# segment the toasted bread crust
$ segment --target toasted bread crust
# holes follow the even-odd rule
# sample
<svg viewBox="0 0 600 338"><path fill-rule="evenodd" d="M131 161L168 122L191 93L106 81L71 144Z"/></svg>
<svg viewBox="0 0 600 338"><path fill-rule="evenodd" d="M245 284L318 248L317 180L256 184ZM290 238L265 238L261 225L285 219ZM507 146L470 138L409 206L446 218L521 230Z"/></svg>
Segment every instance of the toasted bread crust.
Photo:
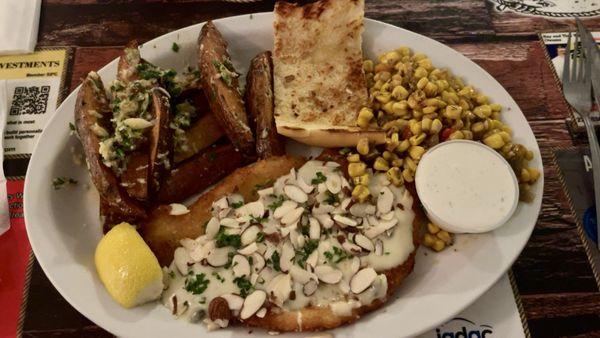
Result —
<svg viewBox="0 0 600 338"><path fill-rule="evenodd" d="M275 109L277 128L279 133L307 144L328 147L351 145L346 139L355 133L358 111L368 102L368 93L362 65L361 35L363 28L364 0L321 0L301 6L280 1L275 4L275 46L273 55L274 75ZM339 132L344 132L341 138Z"/></svg>

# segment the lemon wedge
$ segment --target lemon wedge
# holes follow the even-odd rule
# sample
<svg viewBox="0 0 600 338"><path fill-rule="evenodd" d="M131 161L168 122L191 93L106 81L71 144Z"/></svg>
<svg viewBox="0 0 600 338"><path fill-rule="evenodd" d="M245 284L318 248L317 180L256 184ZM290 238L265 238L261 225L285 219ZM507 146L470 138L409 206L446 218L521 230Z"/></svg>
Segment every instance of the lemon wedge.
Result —
<svg viewBox="0 0 600 338"><path fill-rule="evenodd" d="M127 223L121 223L110 230L100 241L95 252L95 262L97 271L102 282L112 298L125 308L130 308L157 299L163 291L163 273L156 257L133 226Z"/></svg>

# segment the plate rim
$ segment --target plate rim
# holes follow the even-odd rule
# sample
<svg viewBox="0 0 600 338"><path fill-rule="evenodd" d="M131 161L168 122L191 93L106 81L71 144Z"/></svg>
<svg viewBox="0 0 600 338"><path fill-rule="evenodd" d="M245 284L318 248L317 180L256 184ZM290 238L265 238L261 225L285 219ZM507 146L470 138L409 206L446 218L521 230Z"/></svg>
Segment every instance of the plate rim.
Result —
<svg viewBox="0 0 600 338"><path fill-rule="evenodd" d="M31 249L44 273L53 286L70 305L89 320L111 333L123 336L127 331L110 323L105 323L92 317L89 312L67 293L60 284L55 281L52 274L47 272L50 267L49 263L43 259L39 259L36 250L40 250L35 240L31 240L34 226L26 221L33 218L30 210L34 209L26 197L32 193L32 189L35 189L30 182L31 178L30 172L35 170L32 166L28 165L24 183L23 198L23 207L25 226ZM537 223L541 209L544 189L544 166L538 141L528 121L526 126L531 130L537 151L540 155L539 159L540 169L540 177L536 183L541 185L538 205L533 206L537 209L537 216L534 223L530 226L527 235L522 237L524 241L517 253L510 261L507 267L503 269L493 281L477 292L474 297L447 316L417 331L413 335L418 335L438 326L465 309L476 301L486 292L497 283L511 267L525 248ZM500 82L479 65L463 54L450 46L429 37L416 32L381 21L364 17L365 24L376 24L418 36L424 42L434 44L449 49L463 57L476 71L500 87L507 94L507 98L518 108L520 114L526 119L525 115L512 96ZM198 23L180 28L163 34L143 43L143 45L154 43L168 35L197 27L202 27L207 21ZM81 83L70 92L56 109L54 115L48 120L46 127L59 117L58 111L65 109L63 106L71 96L77 95L81 87ZM272 16L274 12L256 12L214 19L212 21L218 23L225 20L235 20L250 16ZM42 147L40 140L50 133L49 128L44 128L32 152L30 159L31 164ZM95 71L100 72L118 61L118 56ZM391 298L384 307L394 302L396 298ZM360 325L360 321L348 325ZM119 322L121 326L125 322ZM537 196L533 203L538 200Z"/></svg>

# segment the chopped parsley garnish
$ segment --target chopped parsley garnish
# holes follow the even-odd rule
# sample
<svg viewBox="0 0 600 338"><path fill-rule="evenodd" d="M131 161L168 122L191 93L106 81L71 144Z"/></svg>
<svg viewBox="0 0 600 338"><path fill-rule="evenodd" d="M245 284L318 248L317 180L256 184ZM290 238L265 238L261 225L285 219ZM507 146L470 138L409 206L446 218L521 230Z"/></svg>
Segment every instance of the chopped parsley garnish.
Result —
<svg viewBox="0 0 600 338"><path fill-rule="evenodd" d="M237 277L233 280L234 282L240 290L240 296L244 298L249 295L253 290L254 292L254 288L251 283L245 276L240 276L242 277Z"/></svg>
<svg viewBox="0 0 600 338"><path fill-rule="evenodd" d="M277 197L277 199L270 204L268 206L269 209L273 211L282 205L284 201L284 197L281 195Z"/></svg>
<svg viewBox="0 0 600 338"><path fill-rule="evenodd" d="M328 251L324 252L324 255L329 262L332 263L336 263L336 264L342 261L351 257L346 251L341 249L338 247L333 247L332 251Z"/></svg>
<svg viewBox="0 0 600 338"><path fill-rule="evenodd" d="M226 280L221 276L221 275L216 272L212 272L212 274L216 279L222 283Z"/></svg>
<svg viewBox="0 0 600 338"><path fill-rule="evenodd" d="M169 275L171 279L174 279L175 277L175 272L173 271L169 271L168 275Z"/></svg>
<svg viewBox="0 0 600 338"><path fill-rule="evenodd" d="M351 149L347 147L346 147L344 148L343 148L339 150L339 154L344 155L346 155L351 152Z"/></svg>
<svg viewBox="0 0 600 338"><path fill-rule="evenodd" d="M267 217L255 217L252 215L250 215L251 221L251 223L258 224L260 224L268 219Z"/></svg>
<svg viewBox="0 0 600 338"><path fill-rule="evenodd" d="M308 240L305 244L301 249L296 251L295 260L298 265L303 268L306 262L306 261L312 252L317 248L319 244L319 240Z"/></svg>
<svg viewBox="0 0 600 338"><path fill-rule="evenodd" d="M79 182L78 181L68 177L57 177L52 180L53 189L58 190L62 188L67 185L75 185Z"/></svg>
<svg viewBox="0 0 600 338"><path fill-rule="evenodd" d="M212 63L215 69L219 73L220 77L227 86L231 87L233 83L233 79L239 75L234 71L233 65L229 59L224 59L222 63L217 60L213 60Z"/></svg>
<svg viewBox="0 0 600 338"><path fill-rule="evenodd" d="M328 191L327 192L327 197L325 200L326 203L332 205L333 205L340 202L340 200L338 194L334 194Z"/></svg>
<svg viewBox="0 0 600 338"><path fill-rule="evenodd" d="M244 201L237 201L239 202L234 202L229 205L235 209L237 209L244 205Z"/></svg>
<svg viewBox="0 0 600 338"><path fill-rule="evenodd" d="M321 172L317 172L316 174L316 178L313 178L311 182L314 185L318 184L323 183L327 180L326 176Z"/></svg>
<svg viewBox="0 0 600 338"><path fill-rule="evenodd" d="M273 184L273 180L268 180L263 183L255 184L254 188L256 191L261 190L268 187Z"/></svg>
<svg viewBox="0 0 600 338"><path fill-rule="evenodd" d="M229 252L228 255L228 261L224 266L225 269L229 269L232 265L233 261L233 257L235 256L235 252Z"/></svg>
<svg viewBox="0 0 600 338"><path fill-rule="evenodd" d="M257 234L256 241L258 243L260 243L264 241L265 239L265 234L264 232L260 232Z"/></svg>
<svg viewBox="0 0 600 338"><path fill-rule="evenodd" d="M280 256L278 252L276 250L272 255L267 261L267 265L268 264L272 265L274 270L279 271L281 271L280 264Z"/></svg>
<svg viewBox="0 0 600 338"><path fill-rule="evenodd" d="M252 265L253 265L253 257L251 256L249 256L248 259L249 264Z"/></svg>
<svg viewBox="0 0 600 338"><path fill-rule="evenodd" d="M147 80L155 79L159 79L161 76L161 71L156 67L148 63L142 62L135 67L138 71L141 78Z"/></svg>
<svg viewBox="0 0 600 338"><path fill-rule="evenodd" d="M225 228L220 228L219 231L216 236L216 246L219 248L229 246L233 247L236 249L240 248L241 244L241 235L234 235L226 234L225 232Z"/></svg>
<svg viewBox="0 0 600 338"><path fill-rule="evenodd" d="M69 124L69 128L71 132L71 134L77 133L76 132L76 128L74 124L70 122Z"/></svg>
<svg viewBox="0 0 600 338"><path fill-rule="evenodd" d="M173 41L172 48L171 46L172 51L177 53L178 52L180 48L178 44L174 42Z"/></svg>
<svg viewBox="0 0 600 338"><path fill-rule="evenodd" d="M209 280L205 278L205 274L203 273L199 273L201 274L196 274L195 277L191 278L186 278L185 285L185 290L192 293L192 294L197 295L202 294L207 288L210 281Z"/></svg>

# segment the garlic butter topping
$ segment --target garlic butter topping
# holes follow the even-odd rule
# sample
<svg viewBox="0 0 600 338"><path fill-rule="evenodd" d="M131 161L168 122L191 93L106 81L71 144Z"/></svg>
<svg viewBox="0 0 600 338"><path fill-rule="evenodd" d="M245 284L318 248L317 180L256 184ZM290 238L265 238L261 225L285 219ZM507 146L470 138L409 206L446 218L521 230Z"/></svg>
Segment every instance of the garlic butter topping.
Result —
<svg viewBox="0 0 600 338"><path fill-rule="evenodd" d="M242 321L255 316L262 318L271 311L294 311L308 306L329 307L336 315L349 315L354 309L384 297L387 291L387 279L383 272L404 263L414 249L412 225L414 217L411 195L404 188L391 185L384 174L375 174L369 187L375 197L364 203L354 203L350 196L351 188L336 162L309 161L299 169L277 179L272 186L258 191L259 200L245 203L240 195L231 195L215 201L212 206L212 217L205 225L205 234L195 239L185 239L175 252L173 262L165 272L166 289L161 301L176 316L194 321L201 320L211 329L227 326L232 316ZM229 312L222 310L224 303L228 305Z"/></svg>

